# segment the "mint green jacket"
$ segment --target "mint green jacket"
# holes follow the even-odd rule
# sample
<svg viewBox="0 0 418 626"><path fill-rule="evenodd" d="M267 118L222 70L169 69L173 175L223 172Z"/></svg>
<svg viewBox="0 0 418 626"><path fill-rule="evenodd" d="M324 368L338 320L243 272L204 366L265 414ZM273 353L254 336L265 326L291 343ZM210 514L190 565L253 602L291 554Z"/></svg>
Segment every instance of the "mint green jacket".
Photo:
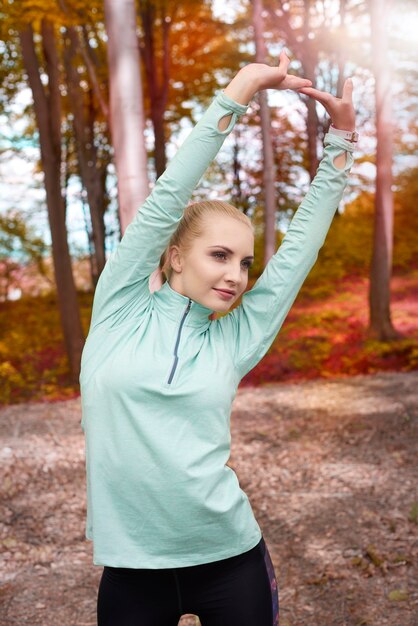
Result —
<svg viewBox="0 0 418 626"><path fill-rule="evenodd" d="M96 287L90 329L82 355L81 372L82 429L85 435L87 503L86 538L93 541L94 565L136 568L172 568L206 563L238 555L254 547L261 538L261 530L234 470L227 465L230 454L230 411L240 380L258 363L273 342L304 281L315 262L345 188L353 157L353 144L333 135L326 134L324 155L310 189L300 205L277 252L272 257L252 289L243 294L241 304L220 319L208 320L211 310L172 289L166 281L159 291L150 294L149 279L181 218L192 192L246 107L236 102L220 91L160 177L107 262ZM344 169L336 169L332 160L345 149L348 155ZM231 122L223 132L218 129L218 120L232 112Z"/></svg>

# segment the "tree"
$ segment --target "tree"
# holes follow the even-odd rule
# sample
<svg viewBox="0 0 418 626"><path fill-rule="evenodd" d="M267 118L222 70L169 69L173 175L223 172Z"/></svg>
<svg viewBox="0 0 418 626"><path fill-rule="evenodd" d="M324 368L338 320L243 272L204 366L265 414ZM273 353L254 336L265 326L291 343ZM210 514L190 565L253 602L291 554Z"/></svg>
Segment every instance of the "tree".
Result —
<svg viewBox="0 0 418 626"><path fill-rule="evenodd" d="M287 45L302 64L301 74L315 85L319 56L319 49L318 42L311 36L312 28L311 22L313 9L311 0L305 0L290 5L283 0L279 0L278 7L268 6L269 13L275 26L283 36ZM306 126L307 130L308 150L309 159L308 163L310 178L314 178L318 166L317 141L319 124L315 101L309 98L305 100L307 109ZM295 14L298 19L300 25L295 26L294 21Z"/></svg>
<svg viewBox="0 0 418 626"><path fill-rule="evenodd" d="M47 272L44 263L44 255L47 251L47 247L44 241L40 237L36 235L33 228L27 224L23 215L16 211L10 210L0 215L0 301L7 300L11 285L19 286L19 276L22 267L22 263L27 263L31 262L35 264L39 273L48 280Z"/></svg>
<svg viewBox="0 0 418 626"><path fill-rule="evenodd" d="M260 105L260 111L263 153L264 209L264 264L266 265L276 250L276 206L275 181L276 177L273 150L271 131L271 119L266 90L263 90L258 93L258 98ZM267 53L264 38L263 17L262 19L263 5L262 0L253 0L253 22L256 53L256 63L266 63L266 59Z"/></svg>
<svg viewBox="0 0 418 626"><path fill-rule="evenodd" d="M154 134L154 160L157 179L166 169L166 129L168 121L177 125L181 117L189 117L193 122L188 102L192 100L205 105L218 85L217 74L232 75L245 59L252 60L250 54L239 51L234 37L239 38L241 29L248 31L248 24L244 23L241 28L236 23L232 34L230 25L213 18L211 3L192 0L179 0L175 3L164 0L143 0L138 5L139 29L139 45L143 70L143 80L146 111L152 123Z"/></svg>
<svg viewBox="0 0 418 626"><path fill-rule="evenodd" d="M370 312L369 331L381 341L398 338L402 336L392 325L390 310L390 279L392 268L393 234L393 214L392 171L393 137L390 65L388 55L387 20L389 12L389 0L371 0L371 18L372 58L375 78L376 132L377 142L376 165L375 219L369 295Z"/></svg>
<svg viewBox="0 0 418 626"><path fill-rule="evenodd" d="M157 179L165 171L166 167L164 116L167 106L170 75L170 46L169 39L170 29L179 6L177 3L173 5L171 14L168 13L167 1L146 0L139 3L139 10L142 32L139 43L146 79L148 92L151 104L150 113L154 131L154 155L156 175ZM156 40L159 30L161 43L159 51Z"/></svg>
<svg viewBox="0 0 418 626"><path fill-rule="evenodd" d="M60 86L60 70L53 24L47 18L41 18L41 34L46 74L48 78L47 88L43 85L37 53L34 40L34 32L31 24L23 25L19 31L23 59L33 97L34 107L39 134L41 158L44 176L49 223L51 232L53 261L56 280L58 303L66 350L68 356L72 383L77 383L79 378L81 355L84 343L84 336L81 322L71 264L71 259L67 240L66 217L66 208L61 185L62 148L61 143L61 118L62 114Z"/></svg>
<svg viewBox="0 0 418 626"><path fill-rule="evenodd" d="M110 123L118 183L119 213L122 234L149 193L147 170L147 158L144 141L144 114L138 43L136 33L136 16L134 0L105 0L105 14L108 39L108 55L110 98Z"/></svg>
<svg viewBox="0 0 418 626"><path fill-rule="evenodd" d="M81 47L76 27L70 26L65 29L63 53L69 104L72 114L73 139L76 147L78 172L87 196L91 219L93 247L91 256L92 264L92 281L95 286L105 264L105 237L104 212L107 205L106 196L106 178L109 159L100 159L98 153L98 143L95 139L94 126L99 113L94 103L93 90L87 81L83 81L88 85L84 90L81 86L81 79L77 67Z"/></svg>

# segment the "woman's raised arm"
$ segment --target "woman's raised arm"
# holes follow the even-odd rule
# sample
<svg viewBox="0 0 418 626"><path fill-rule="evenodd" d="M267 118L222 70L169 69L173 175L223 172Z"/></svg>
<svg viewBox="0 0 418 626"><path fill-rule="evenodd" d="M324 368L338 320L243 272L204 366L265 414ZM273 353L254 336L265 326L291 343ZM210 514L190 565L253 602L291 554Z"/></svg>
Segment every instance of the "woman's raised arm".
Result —
<svg viewBox="0 0 418 626"><path fill-rule="evenodd" d="M104 322L114 325L141 314L150 300L149 277L158 266L160 258L177 226L197 184L220 149L227 135L232 131L238 116L246 112L250 101L258 90L267 88L288 89L299 89L311 85L311 81L287 74L289 59L283 50L277 67L259 63L252 63L242 68L223 91L219 92L171 161L165 171L158 179L153 190L139 209L135 217L126 229L124 236L107 262L97 284L93 305L91 327Z"/></svg>
<svg viewBox="0 0 418 626"><path fill-rule="evenodd" d="M241 304L217 321L224 330L224 335L231 343L230 348L240 380L261 360L275 339L304 281L315 263L343 194L353 161L354 143L329 131L324 138L324 153L317 172L305 197L295 213L280 247L271 258L253 287L243 294ZM332 125L340 131L348 131L348 136L354 131L355 119L352 101L352 83L349 78L344 86L342 99L311 88L304 88L300 90L321 102L330 114Z"/></svg>
<svg viewBox="0 0 418 626"><path fill-rule="evenodd" d="M147 304L151 296L148 283L150 274L157 268L162 254L178 224L189 201L194 189L234 126L238 116L247 111L248 105L234 100L231 95L245 93L248 103L255 92L251 78L243 67L233 79L234 85L230 95L226 94L227 89L218 93L168 165L164 173L157 179L154 188L145 201L139 208L133 220L128 226L119 244L108 260L97 284L93 304L91 327L104 322L114 325L140 314ZM226 115L230 120L219 129L219 123Z"/></svg>

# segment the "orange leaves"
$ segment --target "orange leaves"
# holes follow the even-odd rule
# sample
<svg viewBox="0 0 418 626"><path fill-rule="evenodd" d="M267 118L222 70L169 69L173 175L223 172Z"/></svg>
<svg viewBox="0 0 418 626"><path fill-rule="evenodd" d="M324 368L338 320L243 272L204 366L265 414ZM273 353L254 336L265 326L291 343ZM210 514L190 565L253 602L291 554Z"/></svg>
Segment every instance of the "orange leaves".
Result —
<svg viewBox="0 0 418 626"><path fill-rule="evenodd" d="M272 346L259 364L241 382L241 386L256 385L271 382L293 381L387 371L406 371L418 368L418 300L412 296L415 276L413 272L408 276L396 276L392 281L394 324L406 336L401 341L379 342L368 337L367 282L364 278L350 277L323 285L332 294L320 299L313 297L309 288L303 288ZM0 345L0 404L8 404L33 399L55 400L78 395L79 388L68 383L68 373L55 298L49 297L25 298L19 301L0 303L0 330L3 330ZM92 294L79 294L84 331L88 331Z"/></svg>
<svg viewBox="0 0 418 626"><path fill-rule="evenodd" d="M2 331L2 339L0 343L0 406L31 400L56 400L71 397L79 393L78 387L70 384L68 368L55 296L50 295L34 298L28 297L12 302L0 302L0 331ZM82 315L87 329L92 297L91 294L80 294L80 300Z"/></svg>

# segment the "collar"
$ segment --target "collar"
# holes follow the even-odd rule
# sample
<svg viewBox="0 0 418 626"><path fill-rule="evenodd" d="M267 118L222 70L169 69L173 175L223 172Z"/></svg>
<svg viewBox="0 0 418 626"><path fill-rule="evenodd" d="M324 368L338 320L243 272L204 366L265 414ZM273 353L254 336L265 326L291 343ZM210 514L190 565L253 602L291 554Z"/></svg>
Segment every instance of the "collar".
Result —
<svg viewBox="0 0 418 626"><path fill-rule="evenodd" d="M186 326L191 326L198 327L204 330L209 326L212 320L208 319L213 310L187 297L173 289L167 281L162 284L159 290L153 293L154 301L154 305L157 310L171 319L179 323L183 318L189 304L191 304L183 323Z"/></svg>

